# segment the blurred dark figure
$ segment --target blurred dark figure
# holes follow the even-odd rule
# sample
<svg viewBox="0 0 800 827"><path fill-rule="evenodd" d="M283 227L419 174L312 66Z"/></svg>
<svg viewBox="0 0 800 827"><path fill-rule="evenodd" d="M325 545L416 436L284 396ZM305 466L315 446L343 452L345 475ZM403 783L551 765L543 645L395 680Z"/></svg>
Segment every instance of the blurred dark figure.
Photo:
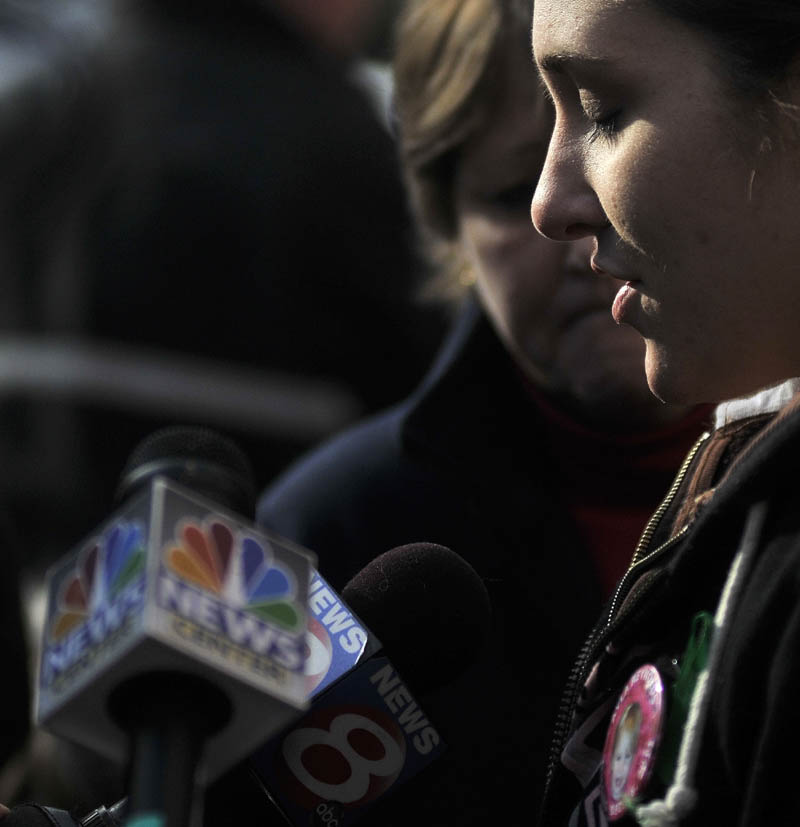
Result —
<svg viewBox="0 0 800 827"><path fill-rule="evenodd" d="M352 74L358 58L392 15L378 0L235 2L164 0L6 0L0 3L0 59L15 67L0 84L0 142L4 183L0 224L0 261L6 299L0 321L0 458L6 471L0 493L21 539L24 583L38 582L45 565L64 554L109 513L116 479L132 446L153 429L176 422L212 425L237 438L254 462L262 486L309 445L408 392L440 337L439 311L420 309L415 300L418 261L391 137ZM34 786L20 789L57 805L71 806L84 794L89 807L111 786L74 786L81 765L70 761L69 801ZM53 790L60 781L49 765Z"/></svg>
<svg viewBox="0 0 800 827"><path fill-rule="evenodd" d="M24 772L24 745L30 734L31 680L35 670L31 629L25 621L38 615L34 599L25 586L23 574L40 557L37 540L51 525L50 514L58 511L57 501L50 512L20 509L35 489L37 502L45 502L50 483L65 492L75 480L51 478L49 463L60 435L43 427L51 404L47 395L35 404L18 391L28 368L18 346L22 334L41 329L38 322L47 312L40 299L44 294L39 284L49 279L41 264L51 261L83 196L82 188L73 188L84 166L75 159L88 156L101 160L94 148L103 131L85 128L86 115L98 112L88 85L78 94L83 68L91 62L92 42L103 24L101 18L64 7L60 18L51 20L48 8L35 0L0 3L0 153L3 185L0 195L0 276L3 285L0 306L0 453L3 471L0 489L0 607L0 640L3 656L3 689L0 710L0 792L11 789ZM66 44L87 59L66 59ZM74 152L79 143L83 154Z"/></svg>
<svg viewBox="0 0 800 827"><path fill-rule="evenodd" d="M432 346L431 327L415 329L409 284L417 265L412 255L411 230L391 139L347 73L349 62L305 37L301 17L292 28L265 4L139 0L128 5L139 12L140 49L134 61L139 98L127 113L126 136L136 156L94 205L87 247L97 254L86 266L91 276L87 316L92 332L99 336L159 346L342 383L364 407L371 408L413 386L415 368ZM292 1L273 2L285 14ZM349 0L349 6L365 6L363 0Z"/></svg>
<svg viewBox="0 0 800 827"><path fill-rule="evenodd" d="M137 4L141 49L134 60L138 101L128 109L125 132L135 157L94 204L87 247L97 255L86 267L90 281L86 309L90 332L101 338L154 346L334 385L344 410L332 413L330 425L302 431L302 416L317 415L326 399L301 398L274 435L254 440L245 427L237 429L263 478L270 478L326 429L336 430L360 410L373 410L414 386L415 375L440 335L436 317L413 306L414 280L419 265L413 253L410 224L390 137L347 72L352 61L305 36L304 17L288 17L289 0L278 2L282 15L265 12L265 5L143 0ZM94 449L107 458L122 441L120 432L92 427Z"/></svg>
<svg viewBox="0 0 800 827"><path fill-rule="evenodd" d="M232 3L134 0L114 4L72 0L41 20L42 72L46 74L30 118L22 119L20 105L0 103L10 114L2 139L14 143L19 187L4 227L12 240L10 274L20 294L16 333L34 333L35 341L18 342L4 376L3 412L15 434L2 454L28 478L9 480L7 493L21 500L26 526L40 522L42 507L64 526L56 537L75 540L105 511L116 475L139 437L175 420L216 425L241 440L264 484L308 445L410 390L442 331L438 311L421 309L414 297L420 262L417 258L391 137L376 116L372 103L351 77L358 46L377 24L379 0L337 0L339 29L308 26L311 5L295 0ZM95 34L75 45L64 19L66 9L81 10ZM31 469L30 456L47 457L47 471ZM41 549L55 530L52 524L34 545Z"/></svg>
<svg viewBox="0 0 800 827"><path fill-rule="evenodd" d="M2 608L2 622L0 626L0 648L7 668L3 670L3 693L0 708L0 768L7 763L23 746L28 735L30 714L29 672L26 641L18 582L20 566L18 542L7 515L0 510L0 544L3 576L0 580L0 604Z"/></svg>

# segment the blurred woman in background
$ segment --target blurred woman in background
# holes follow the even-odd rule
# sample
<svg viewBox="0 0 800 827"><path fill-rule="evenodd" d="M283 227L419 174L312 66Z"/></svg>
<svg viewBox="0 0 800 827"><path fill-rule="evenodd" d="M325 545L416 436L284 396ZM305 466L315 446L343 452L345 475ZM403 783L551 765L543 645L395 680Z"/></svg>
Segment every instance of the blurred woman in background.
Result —
<svg viewBox="0 0 800 827"><path fill-rule="evenodd" d="M264 493L258 513L261 524L316 551L321 572L338 588L379 553L412 541L432 541L452 548L474 566L489 589L494 615L490 647L450 685L420 700L450 748L442 760L367 817L377 824L487 824L503 809L519 824L536 804L558 691L581 638L624 568L646 521L704 421L707 410L665 406L650 395L642 368L643 344L631 330L617 328L607 311L618 284L590 272L588 243L555 244L538 236L530 222L529 206L551 134L553 115L532 71L530 53L531 0L411 0L397 30L394 75L398 141L402 165L421 236L438 273L429 290L449 302L456 314L452 332L427 376L409 399L326 443L283 475Z"/></svg>

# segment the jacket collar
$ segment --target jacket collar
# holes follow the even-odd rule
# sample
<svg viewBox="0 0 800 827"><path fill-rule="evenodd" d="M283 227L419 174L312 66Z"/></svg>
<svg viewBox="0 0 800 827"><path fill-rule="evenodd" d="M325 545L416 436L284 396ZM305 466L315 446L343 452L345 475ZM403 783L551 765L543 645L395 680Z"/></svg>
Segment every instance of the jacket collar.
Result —
<svg viewBox="0 0 800 827"><path fill-rule="evenodd" d="M590 626L601 600L593 569L586 565L582 544L562 505L554 479L553 461L544 443L538 411L528 396L514 364L474 297L464 306L429 373L409 401L400 422L400 434L407 450L440 463L443 471L452 475L452 495L465 498L464 509L478 508L494 533L494 546L489 545L481 570L495 579L493 588L509 588L511 605L529 606L515 590L523 584L537 584L536 614L544 619L562 617L563 590L559 588L542 588L542 584L569 581L585 599L572 612L569 627ZM531 621L528 607L519 619L518 628L524 628ZM554 640L560 638L561 629L548 627Z"/></svg>
<svg viewBox="0 0 800 827"><path fill-rule="evenodd" d="M793 399L800 390L800 378L792 378L779 384L760 391L750 396L731 400L719 404L715 411L715 428L720 428L733 422L751 417L765 414L776 413Z"/></svg>
<svg viewBox="0 0 800 827"><path fill-rule="evenodd" d="M536 447L536 408L530 403L513 363L474 296L463 306L432 367L411 399L402 430L404 440L419 443L454 466L475 465L513 473L522 480L530 478L531 451Z"/></svg>

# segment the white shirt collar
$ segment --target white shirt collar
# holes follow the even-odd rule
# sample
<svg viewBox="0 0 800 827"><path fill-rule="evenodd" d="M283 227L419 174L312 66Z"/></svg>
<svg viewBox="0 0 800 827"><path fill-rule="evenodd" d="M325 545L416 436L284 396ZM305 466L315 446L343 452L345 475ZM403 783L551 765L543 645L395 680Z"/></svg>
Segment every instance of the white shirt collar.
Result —
<svg viewBox="0 0 800 827"><path fill-rule="evenodd" d="M800 389L800 378L792 378L772 387L762 390L750 396L729 400L718 405L715 410L714 419L714 427L718 428L735 421L760 414L775 413L788 403L791 399Z"/></svg>

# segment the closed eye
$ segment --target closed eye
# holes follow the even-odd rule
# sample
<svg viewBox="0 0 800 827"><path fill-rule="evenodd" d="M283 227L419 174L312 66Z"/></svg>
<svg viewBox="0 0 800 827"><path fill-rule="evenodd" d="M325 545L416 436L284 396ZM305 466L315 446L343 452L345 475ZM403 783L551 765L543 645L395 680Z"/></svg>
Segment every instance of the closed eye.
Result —
<svg viewBox="0 0 800 827"><path fill-rule="evenodd" d="M602 136L609 138L614 136L618 130L618 122L620 114L618 110L602 118L596 118L592 119L593 127L588 139L590 144Z"/></svg>

